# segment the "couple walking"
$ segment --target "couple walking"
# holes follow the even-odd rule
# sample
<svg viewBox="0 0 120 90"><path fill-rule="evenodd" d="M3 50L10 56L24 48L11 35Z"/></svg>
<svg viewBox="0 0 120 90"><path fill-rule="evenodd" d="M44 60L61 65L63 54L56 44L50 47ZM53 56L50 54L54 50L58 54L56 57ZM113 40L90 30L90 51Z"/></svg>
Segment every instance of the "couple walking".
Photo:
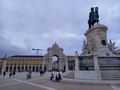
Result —
<svg viewBox="0 0 120 90"><path fill-rule="evenodd" d="M56 80L54 81L59 82L62 78L61 79L61 74L59 72L58 74L54 76L54 74L52 72L50 78L51 81Z"/></svg>

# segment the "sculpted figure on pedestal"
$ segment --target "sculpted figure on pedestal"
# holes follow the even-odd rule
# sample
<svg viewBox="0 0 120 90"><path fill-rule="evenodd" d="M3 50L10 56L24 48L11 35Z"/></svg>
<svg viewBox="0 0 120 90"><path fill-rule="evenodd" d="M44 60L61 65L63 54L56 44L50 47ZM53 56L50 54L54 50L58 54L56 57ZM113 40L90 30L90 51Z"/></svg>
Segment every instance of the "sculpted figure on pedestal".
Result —
<svg viewBox="0 0 120 90"><path fill-rule="evenodd" d="M112 42L110 39L108 45L108 46L111 52L115 54L118 54L119 53L119 49L117 49L116 45L115 47L115 42Z"/></svg>
<svg viewBox="0 0 120 90"><path fill-rule="evenodd" d="M87 44L85 40L83 42L82 54L84 55L88 54L92 54L94 50L93 45L91 42L87 42Z"/></svg>

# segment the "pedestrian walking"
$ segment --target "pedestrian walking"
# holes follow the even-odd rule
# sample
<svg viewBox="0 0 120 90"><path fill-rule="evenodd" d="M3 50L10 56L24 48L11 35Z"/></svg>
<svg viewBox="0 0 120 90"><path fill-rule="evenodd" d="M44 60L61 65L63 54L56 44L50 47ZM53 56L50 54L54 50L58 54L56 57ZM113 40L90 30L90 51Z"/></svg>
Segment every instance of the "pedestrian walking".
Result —
<svg viewBox="0 0 120 90"><path fill-rule="evenodd" d="M61 74L59 72L58 76L58 80L59 82L62 78L61 79Z"/></svg>
<svg viewBox="0 0 120 90"><path fill-rule="evenodd" d="M27 74L26 80L27 79L31 79L31 74L30 70Z"/></svg>
<svg viewBox="0 0 120 90"><path fill-rule="evenodd" d="M9 73L9 77L11 80L12 72L13 71L10 71Z"/></svg>
<svg viewBox="0 0 120 90"><path fill-rule="evenodd" d="M50 79L52 82L54 78L54 74L52 73L51 73Z"/></svg>
<svg viewBox="0 0 120 90"><path fill-rule="evenodd" d="M55 76L55 81L58 82L58 75Z"/></svg>
<svg viewBox="0 0 120 90"><path fill-rule="evenodd" d="M16 72L14 70L12 76L13 74L13 79L15 76Z"/></svg>
<svg viewBox="0 0 120 90"><path fill-rule="evenodd" d="M6 71L4 71L3 74L4 78L6 75Z"/></svg>
<svg viewBox="0 0 120 90"><path fill-rule="evenodd" d="M44 71L40 70L40 76L43 76L43 72Z"/></svg>
<svg viewBox="0 0 120 90"><path fill-rule="evenodd" d="M0 71L0 76L2 73L2 71Z"/></svg>

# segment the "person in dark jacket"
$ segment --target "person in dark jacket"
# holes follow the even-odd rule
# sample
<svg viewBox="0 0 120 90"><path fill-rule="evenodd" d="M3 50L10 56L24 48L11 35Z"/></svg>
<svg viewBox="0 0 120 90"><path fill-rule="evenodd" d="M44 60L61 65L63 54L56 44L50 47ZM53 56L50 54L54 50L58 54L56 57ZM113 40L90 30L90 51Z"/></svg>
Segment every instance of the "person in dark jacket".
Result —
<svg viewBox="0 0 120 90"><path fill-rule="evenodd" d="M12 72L13 71L10 71L9 73L9 77L11 80Z"/></svg>
<svg viewBox="0 0 120 90"><path fill-rule="evenodd" d="M4 71L3 74L4 78L6 75L6 71Z"/></svg>
<svg viewBox="0 0 120 90"><path fill-rule="evenodd" d="M58 80L59 82L62 78L61 79L61 74L59 72L58 76Z"/></svg>
<svg viewBox="0 0 120 90"><path fill-rule="evenodd" d="M58 82L58 75L55 76L55 81Z"/></svg>
<svg viewBox="0 0 120 90"><path fill-rule="evenodd" d="M13 73L13 79L15 76L16 72L14 70Z"/></svg>
<svg viewBox="0 0 120 90"><path fill-rule="evenodd" d="M54 78L54 74L52 73L51 73L50 79L52 82Z"/></svg>

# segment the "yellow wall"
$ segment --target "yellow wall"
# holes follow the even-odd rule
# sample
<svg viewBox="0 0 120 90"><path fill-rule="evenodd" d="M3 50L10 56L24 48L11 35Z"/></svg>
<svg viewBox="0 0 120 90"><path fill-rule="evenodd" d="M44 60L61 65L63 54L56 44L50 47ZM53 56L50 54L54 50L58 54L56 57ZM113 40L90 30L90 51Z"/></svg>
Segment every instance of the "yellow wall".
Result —
<svg viewBox="0 0 120 90"><path fill-rule="evenodd" d="M17 59L12 59L6 60L6 64L11 65L11 64L14 65L16 64L17 66L18 64L23 65L24 63L24 65L28 64L26 65L38 65L42 64L43 60L43 58L31 58L25 59L27 58L23 59L25 58L21 58Z"/></svg>

